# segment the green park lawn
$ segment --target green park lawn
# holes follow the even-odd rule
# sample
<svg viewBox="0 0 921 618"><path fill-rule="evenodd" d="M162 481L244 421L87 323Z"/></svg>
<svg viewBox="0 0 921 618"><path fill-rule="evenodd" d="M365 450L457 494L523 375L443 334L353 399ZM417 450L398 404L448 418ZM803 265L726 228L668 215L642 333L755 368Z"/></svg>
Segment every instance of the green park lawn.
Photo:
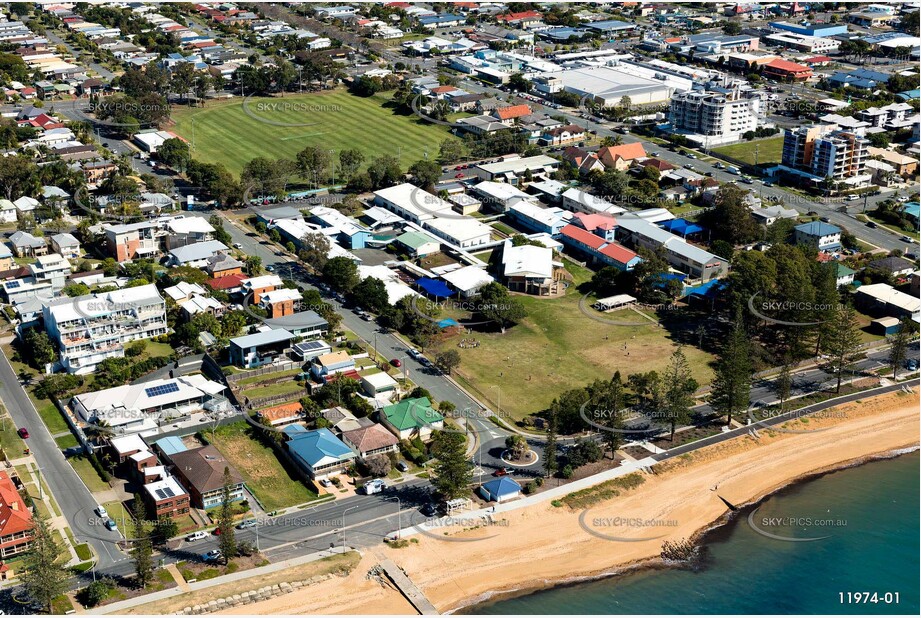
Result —
<svg viewBox="0 0 921 618"><path fill-rule="evenodd" d="M783 135L720 147L713 148L712 152L717 155L723 155L744 161L749 164L755 164L756 145L757 147L757 164L762 165L780 163L783 145Z"/></svg>
<svg viewBox="0 0 921 618"><path fill-rule="evenodd" d="M398 155L404 168L428 155L432 159L438 154L440 143L449 135L446 127L427 123L413 115L400 115L385 106L391 95L384 93L368 97L359 97L340 89L335 91L268 98L249 98L244 109L244 99L210 102L203 108L175 107L172 113L176 133L192 142L194 125L194 158L203 162L222 163L231 171L238 174L246 162L256 157L295 159L297 153L308 145L320 146L337 152L354 147L364 152L366 163L379 155ZM280 126L263 122L261 118L276 123L303 124L307 126Z"/></svg>
<svg viewBox="0 0 921 618"><path fill-rule="evenodd" d="M575 287L589 279L591 272L566 260L566 267L576 280L564 297L554 299L517 295L527 309L527 319L502 334L498 332L480 332L453 336L436 344L438 351L457 349L461 356L461 363L454 373L456 378L495 410L498 402L496 385L501 388L501 409L503 418L509 416L517 420L546 409L555 397L565 390L582 386L596 379L609 380L618 369L625 378L628 374L656 370L662 373L675 346L668 329L655 324L632 326L612 325L593 320L579 310L581 294ZM713 355L686 345L684 350L695 378L702 384L712 379L712 371L708 365ZM610 314L597 314L607 319L626 322L641 322L644 318L630 309ZM478 339L480 346L472 348L458 348L457 343L464 337ZM650 310L643 310L646 315L654 315ZM431 358L438 352L427 353Z"/></svg>
<svg viewBox="0 0 921 618"><path fill-rule="evenodd" d="M242 475L248 488L254 493L265 509L272 510L296 505L308 502L317 498L316 494L308 489L301 481L285 470L271 447L263 443L253 434L254 430L244 420L235 423L218 427L214 433L213 444Z"/></svg>

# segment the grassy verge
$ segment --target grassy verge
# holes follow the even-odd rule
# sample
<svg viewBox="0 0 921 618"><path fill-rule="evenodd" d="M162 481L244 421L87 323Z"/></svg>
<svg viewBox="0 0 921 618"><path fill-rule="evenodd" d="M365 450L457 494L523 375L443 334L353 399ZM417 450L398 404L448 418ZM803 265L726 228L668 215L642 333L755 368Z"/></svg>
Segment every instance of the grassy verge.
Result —
<svg viewBox="0 0 921 618"><path fill-rule="evenodd" d="M86 485L90 491L94 493L108 490L112 487L102 479L90 462L90 461L82 457L72 457L67 460Z"/></svg>
<svg viewBox="0 0 921 618"><path fill-rule="evenodd" d="M75 447L79 446L79 442L75 436L71 434L67 434L69 435L62 436L55 439L55 441L59 449L64 450Z"/></svg>

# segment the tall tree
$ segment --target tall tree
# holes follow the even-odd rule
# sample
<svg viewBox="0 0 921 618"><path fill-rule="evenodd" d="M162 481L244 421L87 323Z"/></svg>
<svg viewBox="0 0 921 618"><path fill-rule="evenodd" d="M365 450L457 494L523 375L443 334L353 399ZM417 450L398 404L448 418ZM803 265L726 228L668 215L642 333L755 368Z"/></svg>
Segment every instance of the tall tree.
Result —
<svg viewBox="0 0 921 618"><path fill-rule="evenodd" d="M219 547L226 564L237 555L237 545L235 537L235 531L233 523L233 501L231 489L235 484L232 476L229 467L225 466L223 474L222 500L218 518L218 526L220 530L219 541Z"/></svg>
<svg viewBox="0 0 921 618"><path fill-rule="evenodd" d="M298 171L317 186L325 179L326 172L330 163L330 156L327 150L317 146L307 146L296 155L296 160Z"/></svg>
<svg viewBox="0 0 921 618"><path fill-rule="evenodd" d="M154 569L152 555L152 540L147 524L147 510L139 494L135 494L134 498L133 519L133 539L131 553L135 566L135 578L138 588L144 589L152 580Z"/></svg>
<svg viewBox="0 0 921 618"><path fill-rule="evenodd" d="M433 436L432 447L432 453L437 459L434 469L435 477L433 484L438 491L447 499L454 499L462 496L467 492L472 479L472 469L468 466L466 458L466 436L461 433L436 431Z"/></svg>
<svg viewBox="0 0 921 618"><path fill-rule="evenodd" d="M676 427L679 423L687 423L691 417L691 408L693 404L693 394L699 385L692 377L690 367L680 345L672 354L664 375L664 407L665 417L669 422L671 430L670 440L673 441Z"/></svg>
<svg viewBox="0 0 921 618"><path fill-rule="evenodd" d="M827 367L836 378L836 393L840 392L843 376L847 369L856 357L860 340L859 324L856 317L856 312L852 306L846 305L838 308L833 318L828 324L828 336L825 343L825 350L829 356Z"/></svg>
<svg viewBox="0 0 921 618"><path fill-rule="evenodd" d="M752 369L749 340L741 320L741 316L737 315L726 342L719 355L711 392L711 405L718 414L726 414L727 425L731 424L733 414L746 409L749 404Z"/></svg>
<svg viewBox="0 0 921 618"><path fill-rule="evenodd" d="M339 152L339 173L346 182L350 181L357 173L365 159L363 152L357 149L345 149Z"/></svg>
<svg viewBox="0 0 921 618"><path fill-rule="evenodd" d="M616 371L609 384L604 397L605 407L611 412L607 415L602 415L601 419L594 419L597 423L602 425L607 429L602 431L601 440L610 452L613 460L617 449L621 446L623 436L622 432L623 424L620 411L624 408L624 384L620 372Z"/></svg>
<svg viewBox="0 0 921 618"><path fill-rule="evenodd" d="M39 516L34 519L33 541L29 552L25 557L23 572L20 576L26 595L40 605L46 613L50 613L53 600L66 591L70 575L64 564L64 548L55 541L47 520Z"/></svg>
<svg viewBox="0 0 921 618"><path fill-rule="evenodd" d="M892 370L893 379L896 379L898 369L901 368L907 357L908 344L913 336L915 329L913 321L908 316L904 316L900 322L899 327L894 336L890 337L890 349L888 359L889 368Z"/></svg>
<svg viewBox="0 0 921 618"><path fill-rule="evenodd" d="M526 311L523 304L518 300L510 295L508 289L496 282L492 282L480 289L480 296L477 305L477 313L486 318L498 323L503 334L506 328L517 323L526 317Z"/></svg>

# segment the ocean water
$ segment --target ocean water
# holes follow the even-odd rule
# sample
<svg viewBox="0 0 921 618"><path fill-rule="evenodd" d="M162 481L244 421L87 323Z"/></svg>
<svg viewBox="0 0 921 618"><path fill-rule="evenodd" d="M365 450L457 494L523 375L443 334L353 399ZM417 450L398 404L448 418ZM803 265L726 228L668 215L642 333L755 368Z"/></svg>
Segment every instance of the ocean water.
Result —
<svg viewBox="0 0 921 618"><path fill-rule="evenodd" d="M696 571L671 569L638 571L609 578L555 588L515 598L496 600L467 608L461 613L480 614L919 614L919 553L919 456L916 452L845 469L785 488L756 507L749 523L750 507L726 525L709 532L704 541L703 566ZM877 593L877 602L862 602L868 597L848 593Z"/></svg>

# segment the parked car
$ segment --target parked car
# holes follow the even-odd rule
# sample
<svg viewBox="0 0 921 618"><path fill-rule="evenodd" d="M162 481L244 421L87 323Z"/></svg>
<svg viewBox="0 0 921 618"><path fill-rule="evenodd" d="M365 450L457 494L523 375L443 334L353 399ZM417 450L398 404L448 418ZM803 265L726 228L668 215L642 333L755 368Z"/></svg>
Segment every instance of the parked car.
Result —
<svg viewBox="0 0 921 618"><path fill-rule="evenodd" d="M859 199L859 196L855 194L853 194L848 196L848 201L855 201Z"/></svg>
<svg viewBox="0 0 921 618"><path fill-rule="evenodd" d="M100 518L105 519L109 519L109 516L104 506L100 505L98 505L95 510L95 511Z"/></svg>
<svg viewBox="0 0 921 618"><path fill-rule="evenodd" d="M117 526L116 522L112 519L110 518L105 521L104 525L107 529L111 531L115 531L117 530Z"/></svg>
<svg viewBox="0 0 921 618"><path fill-rule="evenodd" d="M390 364L394 367L401 367L403 362L399 359L394 358L390 360Z"/></svg>
<svg viewBox="0 0 921 618"><path fill-rule="evenodd" d="M20 427L17 431L18 435L23 439L28 439L30 436L29 431L24 427Z"/></svg>
<svg viewBox="0 0 921 618"><path fill-rule="evenodd" d="M257 520L253 519L249 519L241 522L236 526L237 529L242 530L254 527L258 524Z"/></svg>
<svg viewBox="0 0 921 618"><path fill-rule="evenodd" d="M461 179L465 177L465 174L461 172L462 173L459 173L455 174L454 178L457 179Z"/></svg>
<svg viewBox="0 0 921 618"><path fill-rule="evenodd" d="M242 243L237 242L233 244L233 247L237 249L242 249L243 247Z"/></svg>
<svg viewBox="0 0 921 618"><path fill-rule="evenodd" d="M719 169L724 169L725 166L720 162L717 162L713 164L714 168Z"/></svg>
<svg viewBox="0 0 921 618"><path fill-rule="evenodd" d="M185 540L189 542L207 538L207 533L203 531L197 531L185 537Z"/></svg>
<svg viewBox="0 0 921 618"><path fill-rule="evenodd" d="M866 224L867 227L872 228L876 228L877 226L877 224L875 222L871 221L867 221Z"/></svg>
<svg viewBox="0 0 921 618"><path fill-rule="evenodd" d="M406 472L409 470L409 466L406 462L401 460L396 465L397 469L402 472Z"/></svg>
<svg viewBox="0 0 921 618"><path fill-rule="evenodd" d="M202 560L206 562L213 562L218 560L222 557L222 553L220 549L215 549L205 553L201 555Z"/></svg>
<svg viewBox="0 0 921 618"><path fill-rule="evenodd" d="M499 468L493 472L492 476L496 477L507 476L509 473L507 469L508 468L502 467L500 468Z"/></svg>
<svg viewBox="0 0 921 618"><path fill-rule="evenodd" d="M919 365L918 361L915 359L907 359L905 363L905 368L911 371L914 371L918 369Z"/></svg>
<svg viewBox="0 0 921 618"><path fill-rule="evenodd" d="M913 239L906 235L904 235L900 237L900 241L909 243L913 242Z"/></svg>

